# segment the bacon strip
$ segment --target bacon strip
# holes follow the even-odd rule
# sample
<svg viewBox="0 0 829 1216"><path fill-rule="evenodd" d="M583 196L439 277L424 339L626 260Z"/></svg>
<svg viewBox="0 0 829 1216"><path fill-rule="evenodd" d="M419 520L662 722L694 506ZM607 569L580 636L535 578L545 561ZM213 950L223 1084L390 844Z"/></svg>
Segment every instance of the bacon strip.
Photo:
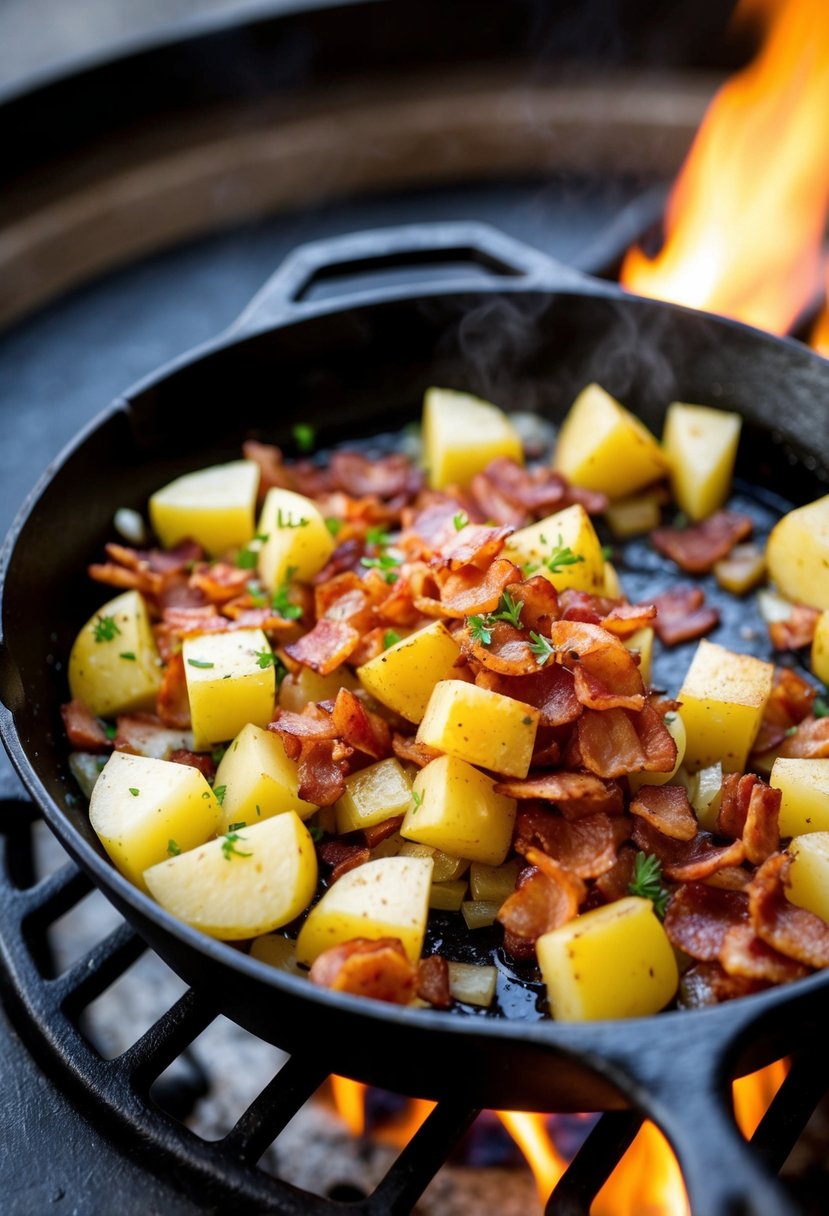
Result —
<svg viewBox="0 0 829 1216"><path fill-rule="evenodd" d="M486 682L476 678L476 683L531 705L539 711L541 725L553 727L566 725L573 722L581 715L583 708L575 694L574 678L571 672L558 664L547 663L542 669L526 676L516 676L502 679L495 675L491 678L488 672Z"/></svg>
<svg viewBox="0 0 829 1216"><path fill-rule="evenodd" d="M360 634L352 625L322 617L316 624L312 630L295 641L284 646L286 653L295 661L309 667L321 675L327 675L333 672L349 658L360 642Z"/></svg>
<svg viewBox="0 0 829 1216"><path fill-rule="evenodd" d="M749 536L754 526L750 517L723 510L719 510L698 524L685 529L661 528L655 530L649 534L654 547L688 573L700 574L709 572L717 561L727 556L735 544Z"/></svg>
<svg viewBox="0 0 829 1216"><path fill-rule="evenodd" d="M664 920L664 927L673 946L699 961L713 961L718 959L726 936L731 928L738 925L748 925L748 896L741 892L719 890L697 882L688 882L679 887L669 901Z"/></svg>
<svg viewBox="0 0 829 1216"><path fill-rule="evenodd" d="M435 954L420 960L417 968L416 985L416 992L419 997L437 1008L446 1009L451 1007L453 1000L450 989L448 964L443 956Z"/></svg>
<svg viewBox="0 0 829 1216"><path fill-rule="evenodd" d="M792 608L792 612L787 619L768 622L768 630L773 646L779 650L795 650L812 644L817 623L821 614L819 610L797 602Z"/></svg>
<svg viewBox="0 0 829 1216"><path fill-rule="evenodd" d="M657 635L664 645L671 646L699 638L719 623L719 611L713 607L704 607L704 593L700 587L679 585L655 597L653 603L657 611L654 628Z"/></svg>
<svg viewBox="0 0 829 1216"><path fill-rule="evenodd" d="M707 1007L754 993L765 989L768 985L762 981L728 975L718 962L698 964L687 971L682 978L680 991L683 1005L690 1009Z"/></svg>
<svg viewBox="0 0 829 1216"><path fill-rule="evenodd" d="M77 750L96 753L112 750L112 744L100 723L83 702L74 699L68 703L61 705L61 714L65 730L71 746Z"/></svg>
<svg viewBox="0 0 829 1216"><path fill-rule="evenodd" d="M441 754L438 750L417 742L414 736L404 736L396 732L392 735L392 751L397 758L404 762L414 764L421 769Z"/></svg>
<svg viewBox="0 0 829 1216"><path fill-rule="evenodd" d="M298 796L303 800L314 804L319 807L332 805L345 791L345 775L348 767L336 740L306 740L301 744L298 762Z"/></svg>
<svg viewBox="0 0 829 1216"><path fill-rule="evenodd" d="M458 619L468 616L496 611L504 590L518 579L520 573L515 565L505 558L496 558L485 572L472 565L465 566L447 575L441 582L441 608L444 615ZM415 604L420 606L416 597Z"/></svg>
<svg viewBox="0 0 829 1216"><path fill-rule="evenodd" d="M191 717L183 654L179 651L171 656L166 666L156 701L156 710L159 718L168 727L184 730L189 730L191 726Z"/></svg>
<svg viewBox="0 0 829 1216"><path fill-rule="evenodd" d="M403 1005L408 1004L414 994L416 979L415 969L409 961L401 942L396 938L382 938L377 940L353 939L330 948L317 957L309 973L310 982L337 991Z"/></svg>
<svg viewBox="0 0 829 1216"><path fill-rule="evenodd" d="M535 958L535 942L539 936L560 926L574 917L584 896L584 885L573 875L549 857L537 856L535 850L529 849L530 854L544 866L544 870L534 865L521 871L514 891L501 906L496 918L505 928L504 948L518 959Z"/></svg>
<svg viewBox="0 0 829 1216"><path fill-rule="evenodd" d="M810 968L780 953L757 936L749 923L734 926L725 934L717 959L729 975L767 981L773 984L792 982L809 974Z"/></svg>
<svg viewBox="0 0 829 1216"><path fill-rule="evenodd" d="M532 774L525 778L499 782L494 786L495 792L520 800L543 799L558 803L579 804L583 809L582 813L600 810L612 813L620 813L622 809L621 791L616 783L606 782L592 775L564 770Z"/></svg>
<svg viewBox="0 0 829 1216"><path fill-rule="evenodd" d="M665 877L684 882L701 881L722 868L740 865L745 857L744 845L738 840L725 847L715 845L710 834L700 831L691 841L678 841L664 835L638 817L634 820L633 837L634 844L642 851L656 855L660 860Z"/></svg>
<svg viewBox="0 0 829 1216"><path fill-rule="evenodd" d="M776 853L763 862L748 887L750 920L755 933L767 944L786 956L810 967L819 968L829 966L829 925L816 915L789 902L784 891L791 859L786 853Z"/></svg>
<svg viewBox="0 0 829 1216"><path fill-rule="evenodd" d="M779 816L782 794L780 790L770 788L763 782L758 782L751 791L746 821L742 837L748 861L756 865L760 864L779 848L780 839L779 830Z"/></svg>
<svg viewBox="0 0 829 1216"><path fill-rule="evenodd" d="M347 689L341 688L337 694L332 714L332 723L338 735L351 747L376 760L388 757L392 752L391 737L391 730L387 722L378 715L368 712L355 694Z"/></svg>
<svg viewBox="0 0 829 1216"><path fill-rule="evenodd" d="M698 829L698 822L690 803L685 788L680 786L666 784L661 786L643 785L630 803L630 813L635 816L639 816L664 835L676 840L687 841L693 839Z"/></svg>
<svg viewBox="0 0 829 1216"><path fill-rule="evenodd" d="M529 859L529 852L536 846L577 878L593 878L607 871L616 860L616 845L610 818L603 812L592 813L575 820L567 820L551 811L539 807L522 805L519 809L515 827L515 850Z"/></svg>
<svg viewBox="0 0 829 1216"><path fill-rule="evenodd" d="M485 571L502 550L507 538L514 530L510 527L492 527L484 525L470 524L458 531L453 528L454 535L441 546L439 553L433 564L447 566L452 570L457 570L467 565L473 565Z"/></svg>

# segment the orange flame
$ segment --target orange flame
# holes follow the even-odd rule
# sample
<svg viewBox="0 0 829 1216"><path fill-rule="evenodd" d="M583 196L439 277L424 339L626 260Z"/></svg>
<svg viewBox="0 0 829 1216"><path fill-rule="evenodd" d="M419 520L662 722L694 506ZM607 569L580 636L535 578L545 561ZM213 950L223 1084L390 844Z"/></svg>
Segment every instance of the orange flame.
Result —
<svg viewBox="0 0 829 1216"><path fill-rule="evenodd" d="M829 191L829 25L825 0L741 0L736 17L758 23L766 37L753 62L725 84L710 106L673 189L666 215L664 248L651 260L638 247L629 250L620 275L624 286L642 294L721 313L779 333L786 332L816 292Z"/></svg>
<svg viewBox="0 0 829 1216"><path fill-rule="evenodd" d="M546 1126L546 1117L540 1114L498 1111L498 1115L505 1127L524 1154L533 1173L541 1202L545 1204L548 1197L566 1169L566 1163L550 1140Z"/></svg>
<svg viewBox="0 0 829 1216"><path fill-rule="evenodd" d="M810 342L817 352L829 358L829 305L827 305L818 320L811 335ZM827 264L825 283L825 291L829 300L829 264Z"/></svg>

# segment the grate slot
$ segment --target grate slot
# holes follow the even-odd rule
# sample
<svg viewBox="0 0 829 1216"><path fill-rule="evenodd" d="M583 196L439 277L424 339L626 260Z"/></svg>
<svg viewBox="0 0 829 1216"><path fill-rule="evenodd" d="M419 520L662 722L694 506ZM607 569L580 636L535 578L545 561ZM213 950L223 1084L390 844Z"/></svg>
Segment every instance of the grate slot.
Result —
<svg viewBox="0 0 829 1216"><path fill-rule="evenodd" d="M589 1216L590 1206L637 1135L644 1120L636 1111L614 1111L603 1114L592 1129L550 1196L545 1211L545 1216Z"/></svg>
<svg viewBox="0 0 829 1216"><path fill-rule="evenodd" d="M146 944L125 922L95 946L68 970L55 980L46 981L47 987L55 994L60 1006L69 1018L75 1018L88 1005L98 997L137 960L146 948Z"/></svg>
<svg viewBox="0 0 829 1216"><path fill-rule="evenodd" d="M288 1123L328 1076L328 1070L316 1067L312 1061L303 1061L294 1056L287 1061L252 1103L221 1142L222 1146L248 1164L255 1164Z"/></svg>
<svg viewBox="0 0 829 1216"><path fill-rule="evenodd" d="M173 1061L182 1054L215 1018L216 1010L190 988L175 1004L118 1058L118 1063L124 1071L136 1093L146 1097L152 1084Z"/></svg>
<svg viewBox="0 0 829 1216"><path fill-rule="evenodd" d="M389 1171L366 1202L357 1209L368 1216L401 1216L412 1211L417 1200L446 1161L454 1146L468 1130L480 1112L477 1108L453 1101L443 1101L438 1104L400 1154Z"/></svg>
<svg viewBox="0 0 829 1216"><path fill-rule="evenodd" d="M829 1089L829 1057L825 1045L815 1042L804 1052L795 1058L785 1079L752 1137L750 1142L772 1171L779 1172L815 1110Z"/></svg>
<svg viewBox="0 0 829 1216"><path fill-rule="evenodd" d="M56 920L67 913L93 890L93 882L70 860L58 870L26 890L20 896L24 909L24 926L26 930L43 931Z"/></svg>

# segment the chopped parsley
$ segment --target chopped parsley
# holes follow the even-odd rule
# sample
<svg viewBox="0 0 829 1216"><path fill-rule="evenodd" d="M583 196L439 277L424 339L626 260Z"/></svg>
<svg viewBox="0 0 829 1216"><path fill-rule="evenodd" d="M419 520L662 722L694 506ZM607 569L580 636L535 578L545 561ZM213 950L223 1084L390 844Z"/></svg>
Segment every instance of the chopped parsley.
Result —
<svg viewBox="0 0 829 1216"><path fill-rule="evenodd" d="M236 847L237 842L245 839L236 832L231 831L222 839L221 849L225 860L230 861L233 856L246 857L252 856L252 852L246 852L241 850Z"/></svg>
<svg viewBox="0 0 829 1216"><path fill-rule="evenodd" d="M556 543L552 550L551 554L540 563L531 567L536 570L542 565L551 572L555 573L568 566L584 562L584 556L574 553L570 547L563 544L563 535L559 533ZM527 572L530 573L530 567L527 567Z"/></svg>
<svg viewBox="0 0 829 1216"><path fill-rule="evenodd" d="M223 758L227 749L224 745L219 745L211 751L211 758L214 764L218 766Z"/></svg>
<svg viewBox="0 0 829 1216"><path fill-rule="evenodd" d="M662 866L659 858L654 855L647 855L641 851L636 854L634 866L634 876L628 887L628 892L632 895L649 899L653 902L655 911L660 920L664 919L666 909L670 894L661 884L662 874Z"/></svg>
<svg viewBox="0 0 829 1216"><path fill-rule="evenodd" d="M93 634L95 642L99 643L113 640L115 636L121 633L120 629L114 617L110 615L105 616L98 616L93 625Z"/></svg>
<svg viewBox="0 0 829 1216"><path fill-rule="evenodd" d="M134 652L129 651L127 652L122 652L118 655L121 659L129 661L136 661L136 656Z"/></svg>
<svg viewBox="0 0 829 1216"><path fill-rule="evenodd" d="M385 631L383 638L383 645L384 649L387 649L401 641L401 635L394 630L389 630Z"/></svg>
<svg viewBox="0 0 829 1216"><path fill-rule="evenodd" d="M309 833L315 844L322 840L324 833L321 827L317 825L310 825L308 828Z"/></svg>
<svg viewBox="0 0 829 1216"><path fill-rule="evenodd" d="M376 526L368 529L365 536L365 540L366 544L382 548L387 547L391 542L391 538L387 529L382 526Z"/></svg>
<svg viewBox="0 0 829 1216"><path fill-rule="evenodd" d="M272 666L276 666L279 662L278 658L272 651L263 649L263 650L253 652L257 662L257 666L262 669L266 669Z"/></svg>
<svg viewBox="0 0 829 1216"><path fill-rule="evenodd" d="M304 454L308 454L313 451L316 441L316 433L315 428L308 424L298 423L292 427L292 435L299 451Z"/></svg>
<svg viewBox="0 0 829 1216"><path fill-rule="evenodd" d="M820 718L829 716L829 702L824 698L819 696L813 701L812 712L815 718Z"/></svg>
<svg viewBox="0 0 829 1216"><path fill-rule="evenodd" d="M222 806L226 792L226 785L222 785L220 786L214 787L213 792L220 806Z"/></svg>
<svg viewBox="0 0 829 1216"><path fill-rule="evenodd" d="M140 789L133 787L129 787L129 791L132 796L137 797L140 793Z"/></svg>
<svg viewBox="0 0 829 1216"><path fill-rule="evenodd" d="M533 631L529 634L531 644L530 648L540 665L544 665L555 653L555 648L550 639L544 637Z"/></svg>
<svg viewBox="0 0 829 1216"><path fill-rule="evenodd" d="M336 537L344 526L343 521L335 517L325 517L325 523L326 527L332 537Z"/></svg>
<svg viewBox="0 0 829 1216"><path fill-rule="evenodd" d="M104 725L104 732L107 739L112 740L116 737L117 731L117 727L112 724L108 723Z"/></svg>
<svg viewBox="0 0 829 1216"><path fill-rule="evenodd" d="M490 645L492 640L492 627L496 622L503 621L510 624L516 628L521 628L521 613L523 609L523 601L513 599L507 591L502 594L497 612L470 616L468 622L473 639L482 645Z"/></svg>
<svg viewBox="0 0 829 1216"><path fill-rule="evenodd" d="M190 658L187 661L188 665L200 669L212 669L214 666L214 662Z"/></svg>
<svg viewBox="0 0 829 1216"><path fill-rule="evenodd" d="M267 603L267 598L263 591L260 584L255 580L250 580L246 585L246 590L254 606L259 607L264 607Z"/></svg>
<svg viewBox="0 0 829 1216"><path fill-rule="evenodd" d="M246 821L242 821L237 823L231 824L228 829L229 833L234 833L241 829L245 828L247 826Z"/></svg>
<svg viewBox="0 0 829 1216"><path fill-rule="evenodd" d="M289 566L285 573L285 579L274 592L271 601L272 610L284 619L291 620L298 620L302 615L302 606L294 603L289 598L291 580L297 571L297 567Z"/></svg>
<svg viewBox="0 0 829 1216"><path fill-rule="evenodd" d="M791 737L796 734L798 729L796 725L792 725L787 729L785 733L785 737Z"/></svg>
<svg viewBox="0 0 829 1216"><path fill-rule="evenodd" d="M456 531L460 531L469 524L469 518L465 511L458 511L453 517L453 523Z"/></svg>
<svg viewBox="0 0 829 1216"><path fill-rule="evenodd" d="M676 721L677 715L669 712L664 715L664 721L666 725L671 725Z"/></svg>
<svg viewBox="0 0 829 1216"><path fill-rule="evenodd" d="M366 568L379 570L386 583L391 585L397 582L399 576L397 569L401 564L401 559L389 553L384 553L379 556L371 558L365 557L361 558L361 565Z"/></svg>
<svg viewBox="0 0 829 1216"><path fill-rule="evenodd" d="M276 524L279 529L290 529L306 527L309 523L309 519L303 517L298 519L292 519L291 515L287 512L283 513L281 507L277 512Z"/></svg>
<svg viewBox="0 0 829 1216"><path fill-rule="evenodd" d="M412 795L413 807L412 814L416 814L423 803L423 794L413 790Z"/></svg>
<svg viewBox="0 0 829 1216"><path fill-rule="evenodd" d="M239 550L236 560L237 567L243 569L255 569L257 565L259 555L258 551L248 547L246 547Z"/></svg>
<svg viewBox="0 0 829 1216"><path fill-rule="evenodd" d="M181 854L182 850L175 840L171 838L168 842L166 850L169 856L173 857Z"/></svg>
<svg viewBox="0 0 829 1216"><path fill-rule="evenodd" d="M614 555L614 551L612 545L603 545L601 548L601 554L604 561L611 561Z"/></svg>
<svg viewBox="0 0 829 1216"><path fill-rule="evenodd" d="M492 638L492 622L490 618L490 614L484 615L476 615L469 616L468 621L471 637L480 645L487 646L491 644Z"/></svg>

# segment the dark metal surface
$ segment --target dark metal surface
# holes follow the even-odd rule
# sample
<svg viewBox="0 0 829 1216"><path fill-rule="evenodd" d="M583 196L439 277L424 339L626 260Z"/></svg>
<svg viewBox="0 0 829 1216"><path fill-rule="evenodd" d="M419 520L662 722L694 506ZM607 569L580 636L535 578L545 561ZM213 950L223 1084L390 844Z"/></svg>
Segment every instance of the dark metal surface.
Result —
<svg viewBox="0 0 829 1216"><path fill-rule="evenodd" d="M137 387L59 460L14 528L4 554L3 737L28 787L68 849L156 949L197 991L221 993L222 1008L243 1025L288 1047L325 1039L333 1017L337 1023L337 1070L396 1089L446 1099L448 1076L465 1075L465 1100L477 1106L602 1109L629 1102L658 1121L679 1154L696 1212L725 1214L737 1201L757 1216L790 1211L784 1196L747 1151L722 1101L727 1076L802 1043L821 1026L826 1006L826 976L814 976L789 991L775 990L717 1009L622 1023L520 1025L369 1005L278 974L174 921L105 863L82 810L72 806L59 742L58 705L64 694L61 673L43 662L43 654L63 655L92 603L79 571L107 536L115 505L143 506L150 491L174 473L236 452L242 434L254 430L284 444L295 411L317 423L323 443L371 433L392 413L401 422L416 412L424 387L434 381L494 396L501 403L559 415L583 383L596 377L655 425L667 399L703 400L739 409L756 425L775 428L780 446L827 452L829 365L801 348L734 324L631 297L606 284L587 280L480 226L380 233L296 254L234 330ZM488 281L469 271L420 293L409 287L357 291L340 300L296 301L330 260L354 271L373 259L468 262L484 268ZM228 402L245 401L245 425L204 434L203 419L226 416ZM34 595L55 607L49 625L25 612ZM65 527L66 502L73 502L73 526ZM733 1162L728 1173L714 1168L724 1156ZM781 420L781 400L798 410ZM51 540L59 529L63 542L57 552Z"/></svg>

